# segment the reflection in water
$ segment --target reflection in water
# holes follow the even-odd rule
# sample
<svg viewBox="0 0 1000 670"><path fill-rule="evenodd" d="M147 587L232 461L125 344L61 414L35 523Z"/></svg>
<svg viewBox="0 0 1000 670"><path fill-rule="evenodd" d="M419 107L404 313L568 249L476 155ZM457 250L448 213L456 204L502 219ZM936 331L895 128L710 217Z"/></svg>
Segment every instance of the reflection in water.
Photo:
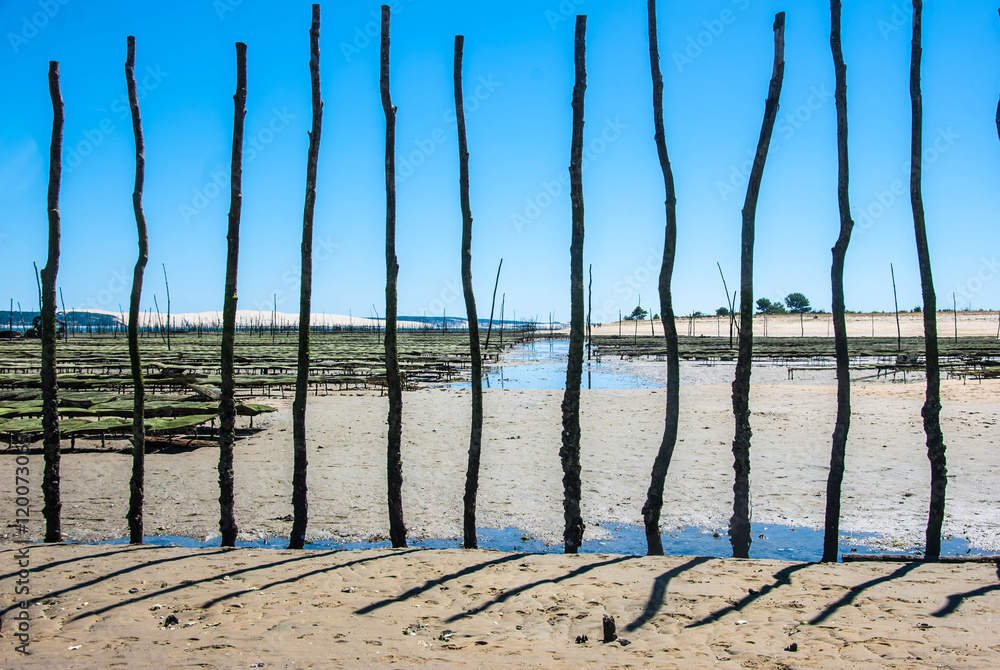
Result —
<svg viewBox="0 0 1000 670"><path fill-rule="evenodd" d="M535 340L508 350L502 354L500 363L484 368L484 387L507 389L565 389L569 344L567 339L550 340ZM585 384L586 389L621 389L658 388L662 385L656 380L616 365L616 361L600 361L595 359L590 361L584 360ZM471 383L454 384L454 388L470 388Z"/></svg>

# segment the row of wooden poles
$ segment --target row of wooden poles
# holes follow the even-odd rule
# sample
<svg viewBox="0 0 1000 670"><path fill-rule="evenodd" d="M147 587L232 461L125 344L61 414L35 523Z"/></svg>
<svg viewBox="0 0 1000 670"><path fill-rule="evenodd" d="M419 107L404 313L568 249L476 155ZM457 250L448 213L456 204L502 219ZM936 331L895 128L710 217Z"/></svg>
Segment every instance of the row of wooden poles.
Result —
<svg viewBox="0 0 1000 670"><path fill-rule="evenodd" d="M571 163L571 325L560 456L564 473L565 552L578 552L586 528L581 516L580 395L585 336L583 267L584 209L582 178L584 107L586 84L585 40L587 17L576 17ZM748 557L751 544L749 473L751 440L749 397L753 335L753 257L756 205L783 82L785 13L774 18L774 61L762 128L743 207L738 356L734 386L734 504L729 531L734 557ZM831 47L836 77L836 92L840 233L833 250L832 282L838 398L827 491L823 561L837 561L841 492L850 419L850 378L843 281L844 262L853 227L848 196L849 175L846 71L841 44L841 1L831 0ZM935 299L921 196L922 105L920 84L922 0L914 0L910 84L912 104L911 195L922 288L926 354L926 399L922 413L932 477L925 555L930 561L939 558L947 473L944 442L940 424L940 386ZM642 510L649 555L663 554L659 525L665 482L677 437L679 417L679 353L671 286L676 249L676 192L666 144L662 102L663 82L659 63L655 0L648 0L648 30L656 147L664 181L666 226L663 262L659 283L660 311L666 339L668 376L664 434L653 464L649 489ZM386 269L385 360L388 398L387 497L391 544L407 546L402 497L402 388L397 349L397 261L395 247L395 111L390 94L390 8L382 5L380 87L385 120ZM234 344L241 203L242 152L247 82L245 43L238 44L227 263L222 330L219 481L221 545L234 546L239 531L234 514ZM59 436L55 364L56 324L55 288L59 257L59 201L64 110L60 92L58 62L50 63L49 81L54 113L48 199L49 221L48 263L42 272L43 306L42 386L45 466L43 483L46 542L60 541ZM472 370L472 418L463 514L464 547L476 548L476 506L483 426L482 358L471 270L472 213L469 195L469 160L462 89L463 36L455 37L454 84L459 149L462 228L462 280L467 312ZM129 313L129 348L134 386L133 463L128 520L131 543L143 542L144 450L144 386L138 341L139 305L148 247L143 207L144 147L134 74L135 39L128 36L126 79L136 145L136 173L133 200L140 252L135 266ZM313 4L310 30L312 114L303 218L300 323L309 323L312 282L312 237L323 106L320 91L320 5ZM303 548L308 520L306 412L310 328L299 328L297 378L293 414L293 519L289 548ZM996 124L1000 135L1000 105Z"/></svg>

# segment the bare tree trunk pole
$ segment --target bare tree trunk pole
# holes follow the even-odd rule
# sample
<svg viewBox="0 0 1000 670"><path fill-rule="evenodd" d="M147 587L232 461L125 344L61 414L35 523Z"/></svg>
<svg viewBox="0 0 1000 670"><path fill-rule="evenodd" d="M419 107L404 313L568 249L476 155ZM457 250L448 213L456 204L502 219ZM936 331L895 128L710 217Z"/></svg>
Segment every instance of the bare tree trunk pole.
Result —
<svg viewBox="0 0 1000 670"><path fill-rule="evenodd" d="M312 125L307 160L306 188L301 249L301 270L296 389L293 405L293 521L289 544L290 549L303 549L308 519L306 414L310 363L310 345L313 227L317 189L316 185L319 153L322 129L323 103L321 98L320 75L320 4L313 4L310 34L310 72L312 95Z"/></svg>
<svg viewBox="0 0 1000 670"><path fill-rule="evenodd" d="M476 510L481 451L483 417L482 356L480 348L478 319L472 280L472 260L471 249L473 220L469 192L469 158L463 97L462 72L464 37L458 34L455 38L454 69L454 85L460 164L460 195L463 224L462 233L461 260L463 290L467 313L470 349L472 384L472 417L467 475L464 498L464 549L477 549Z"/></svg>
<svg viewBox="0 0 1000 670"><path fill-rule="evenodd" d="M954 325L955 341L957 345L958 339L958 333L957 310L957 298L955 293L953 291L953 303Z"/></svg>
<svg viewBox="0 0 1000 670"><path fill-rule="evenodd" d="M897 326L897 352L901 352L901 328L899 315L898 300L896 285L894 277L894 269L893 264L890 264L891 273L894 295L894 301L895 315Z"/></svg>
<svg viewBox="0 0 1000 670"><path fill-rule="evenodd" d="M671 285L675 259L677 230L676 217L676 191L666 143L663 115L663 82L659 59L655 0L648 0L648 28L650 61L653 85L653 97L655 141L664 182L666 222L664 251L659 280L661 315L667 350L667 391L664 433L653 465L650 484L642 511L646 534L648 555L663 555L663 547L659 527L665 482L677 438L679 419L679 354L678 337L672 301Z"/></svg>
<svg viewBox="0 0 1000 670"><path fill-rule="evenodd" d="M931 468L931 491L925 550L927 560L935 560L940 556L942 527L944 515L947 482L946 449L940 423L940 381L936 297L933 284L922 197L922 96L920 82L922 47L922 0L913 0L913 29L910 78L912 108L911 169L910 188L923 299L923 314L925 341L926 394L922 414L928 454Z"/></svg>
<svg viewBox="0 0 1000 670"><path fill-rule="evenodd" d="M56 358L57 329L56 322L56 287L60 250L60 216L59 201L61 181L64 116L64 105L59 83L59 62L50 61L49 86L53 109L53 121L50 151L50 171L48 193L48 262L41 272L41 320L42 334L41 382L43 403L42 413L44 454L43 489L43 516L45 520L45 542L61 542L60 447Z"/></svg>
<svg viewBox="0 0 1000 670"><path fill-rule="evenodd" d="M582 167L584 132L584 98L586 87L585 39L587 16L577 15L575 35L575 63L576 81L572 98L573 126L570 169L572 209L571 262L571 323L566 386L562 408L563 420L562 443L560 454L563 470L565 528L564 533L565 553L576 554L582 542L585 525L582 518L580 506L582 490L580 456L580 395L584 348L584 299L583 276L584 212Z"/></svg>
<svg viewBox="0 0 1000 670"><path fill-rule="evenodd" d="M164 276L167 301L166 330L166 340L168 351L171 351L171 344L170 340L171 334L171 303L167 273L164 262L162 265Z"/></svg>
<svg viewBox="0 0 1000 670"><path fill-rule="evenodd" d="M491 310L486 339L484 349L488 352L495 308L495 299L502 267L503 260L501 257L496 277L492 300L491 301Z"/></svg>
<svg viewBox="0 0 1000 670"><path fill-rule="evenodd" d="M37 268L37 263L33 261L33 265L35 270L36 278L36 282L38 291L38 295L39 315L42 311L42 288L40 276L38 266Z"/></svg>
<svg viewBox="0 0 1000 670"><path fill-rule="evenodd" d="M220 494L220 521L221 547L234 547L238 530L234 514L234 454L235 432L235 385L234 356L237 301L237 277L239 246L239 235L242 201L242 155L247 89L246 58L247 47L245 43L237 42L237 90L234 96L235 109L231 177L231 208L229 213L227 262L222 331L221 389L219 438L220 442L219 472Z"/></svg>
<svg viewBox="0 0 1000 670"><path fill-rule="evenodd" d="M144 273L148 258L148 241L147 228L142 201L145 165L144 143L134 70L135 52L135 36L128 36L127 41L126 80L134 134L136 166L134 191L132 198L137 227L138 243L138 255L133 274L133 281L130 299L128 340L133 386L133 424L132 428L133 444L133 456L129 508L127 514L131 544L143 544L144 465L145 449L144 414L144 396L145 388L138 337L140 304Z"/></svg>
<svg viewBox="0 0 1000 670"><path fill-rule="evenodd" d="M69 326L68 317L65 305L65 302L61 286L58 290L59 298L60 302L62 306L63 316L63 325L65 329L64 340L68 342L69 332ZM57 335L58 333L58 325L57 327Z"/></svg>
<svg viewBox="0 0 1000 670"><path fill-rule="evenodd" d="M726 295L727 303L729 307L729 347L732 348L733 343L735 312L735 292L732 299L730 297L726 281L720 264L717 260L717 264L723 282Z"/></svg>
<svg viewBox="0 0 1000 670"><path fill-rule="evenodd" d="M850 210L849 187L848 132L846 70L841 41L841 0L831 0L831 47L836 77L835 96L837 112L838 178L838 199L840 214L840 234L833 248L832 283L832 305L837 373L837 413L832 441L831 462L827 488L823 562L834 562L838 560L842 484L845 467L846 448L851 418L850 393L850 364L845 310L844 277L845 259L854 224Z"/></svg>
<svg viewBox="0 0 1000 670"><path fill-rule="evenodd" d="M587 293L587 299L588 303L586 321L587 353L587 360L590 361L592 353L592 326L591 322L592 314L592 263L589 266L589 279Z"/></svg>
<svg viewBox="0 0 1000 670"><path fill-rule="evenodd" d="M751 518L749 481L751 436L749 398L753 341L753 252L755 232L755 216L761 180L778 107L784 72L784 36L785 12L778 12L774 24L774 63L761 133L749 180L747 194L744 206L741 249L741 308L736 375L733 384L733 407L736 427L733 445L735 479L734 486L734 512L730 522L730 539L733 549L733 557L748 558L751 541Z"/></svg>
<svg viewBox="0 0 1000 670"><path fill-rule="evenodd" d="M396 194L395 187L395 131L396 109L392 104L390 94L390 11L389 5L381 5L381 65L380 84L383 108L386 121L385 171L387 200L386 217L386 266L387 270L386 293L385 356L388 397L389 401L387 462L388 502L390 526L390 539L393 547L399 548L407 546L407 530L404 523L402 503L402 471L401 448L402 414L402 386L398 358L397 331L397 289L398 263L395 247Z"/></svg>

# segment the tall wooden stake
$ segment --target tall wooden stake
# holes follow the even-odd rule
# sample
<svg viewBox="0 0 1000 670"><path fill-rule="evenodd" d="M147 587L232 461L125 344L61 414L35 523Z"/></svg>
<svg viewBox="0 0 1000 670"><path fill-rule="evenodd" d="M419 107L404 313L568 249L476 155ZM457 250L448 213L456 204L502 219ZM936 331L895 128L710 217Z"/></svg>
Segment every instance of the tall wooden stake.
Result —
<svg viewBox="0 0 1000 670"><path fill-rule="evenodd" d="M753 341L753 254L755 230L755 216L761 180L778 107L784 72L784 36L785 14L779 11L774 21L774 62L762 129L749 180L747 194L743 210L741 257L740 321L736 375L733 384L733 407L736 427L733 445L735 479L734 486L734 512L731 518L729 534L735 558L748 558L751 541L751 518L749 481L751 436L749 398Z"/></svg>
<svg viewBox="0 0 1000 670"><path fill-rule="evenodd" d="M42 513L45 520L45 542L61 542L60 447L56 353L57 334L56 317L56 287L60 250L60 215L59 202L61 179L64 118L64 105L60 87L58 62L50 60L49 75L49 86L53 109L53 121L50 151L50 169L48 193L48 262L41 272L41 303L42 350L41 369L43 442L44 446L43 495L44 501Z"/></svg>
<svg viewBox="0 0 1000 670"><path fill-rule="evenodd" d="M572 209L571 264L571 303L570 336L566 384L562 409L563 419L562 443L560 454L563 471L565 529L564 534L565 553L577 553L581 545L585 526L582 518L580 506L582 490L580 456L580 395L584 348L584 300L583 277L584 211L582 173L584 114L584 99L586 87L585 39L587 16L578 14L576 22L575 43L575 65L576 81L572 97L573 120L570 172Z"/></svg>
<svg viewBox="0 0 1000 670"><path fill-rule="evenodd" d="M901 352L901 328L899 314L897 289L894 277L894 268L892 263L890 265L894 296L895 317L897 326L897 352Z"/></svg>
<svg viewBox="0 0 1000 670"><path fill-rule="evenodd" d="M472 218L469 190L469 158L463 97L462 71L464 36L458 35L455 39L454 68L454 83L460 166L460 196L463 225L462 230L461 263L464 298L466 305L469 336L472 380L472 419L466 483L464 499L464 547L468 549L477 548L476 519L476 510L481 451L483 415L482 366L477 312L473 288L471 262Z"/></svg>
<svg viewBox="0 0 1000 670"><path fill-rule="evenodd" d="M382 101L386 122L385 168L387 201L386 214L386 259L387 279L386 284L385 357L387 384L387 393L389 401L387 463L388 501L390 528L390 538L393 548L406 547L407 530L404 524L402 502L402 470L401 447L402 413L402 387L398 359L397 330L397 289L398 263L395 248L395 226L396 204L395 179L395 131L396 109L392 104L390 93L390 11L389 5L381 5L381 69L380 84Z"/></svg>
<svg viewBox="0 0 1000 670"><path fill-rule="evenodd" d="M313 227L317 186L317 172L322 126L323 104L321 97L320 76L320 4L313 4L310 34L310 73L312 93L312 125L307 160L306 188L301 249L301 270L297 373L295 398L293 402L293 521L289 544L290 549L300 549L304 547L308 517L306 415L310 360L310 343Z"/></svg>
<svg viewBox="0 0 1000 670"><path fill-rule="evenodd" d="M246 57L247 49L246 44L237 42L237 88L234 98L235 109L231 175L231 208L229 213L227 262L222 331L221 389L219 438L220 442L219 472L220 494L220 522L221 546L230 547L235 546L238 529L234 514L234 454L235 432L235 381L234 358L237 299L237 276L239 245L239 235L242 201L242 153L247 91Z"/></svg>
<svg viewBox="0 0 1000 670"><path fill-rule="evenodd" d="M842 483L845 467L846 448L851 418L850 393L850 364L845 310L844 277L845 259L854 224L851 216L849 194L848 128L846 72L841 40L841 0L831 0L831 35L830 40L836 78L835 95L837 114L838 178L838 199L840 214L840 234L833 248L832 283L832 305L837 373L837 414L832 439L831 462L827 485L823 562L836 562L838 558Z"/></svg>
<svg viewBox="0 0 1000 670"><path fill-rule="evenodd" d="M655 0L648 0L648 27L650 62L653 86L654 136L665 188L665 213L666 221L664 250L659 281L661 316L667 348L667 385L666 412L663 437L654 462L647 497L642 509L649 555L663 555L663 548L659 528L665 481L676 442L679 422L679 348L676 324L672 301L671 285L675 259L677 230L676 217L676 191L666 143L663 115L663 82L659 59Z"/></svg>
<svg viewBox="0 0 1000 670"><path fill-rule="evenodd" d="M957 298L955 293L953 291L953 304L954 324L955 342L958 343L958 334L957 311Z"/></svg>
<svg viewBox="0 0 1000 670"><path fill-rule="evenodd" d="M135 36L128 36L127 41L126 79L135 143L136 168L134 190L132 199L138 234L138 256L134 268L130 301L128 343L133 384L133 452L132 473L130 483L130 498L127 516L131 543L140 545L143 541L144 463L145 450L144 413L144 382L138 337L140 304L144 273L148 258L148 242L147 227L142 202L145 164L144 143L134 70L135 50Z"/></svg>
<svg viewBox="0 0 1000 670"><path fill-rule="evenodd" d="M490 319L488 325L487 335L485 345L485 350L488 352L495 307L495 299L498 287L498 284L502 267L503 260L501 257L496 277L492 300L491 301L491 308Z"/></svg>
<svg viewBox="0 0 1000 670"><path fill-rule="evenodd" d="M166 340L168 351L171 351L171 303L169 287L169 283L164 262L162 265L164 276L165 285L167 300L166 329Z"/></svg>
<svg viewBox="0 0 1000 670"><path fill-rule="evenodd" d="M925 544L925 558L935 561L940 555L947 480L946 449L940 423L940 381L936 298L933 282L921 191L922 169L922 96L920 82L922 47L922 32L921 28L922 0L913 0L913 31L911 57L910 88L912 107L911 168L910 189L923 299L923 314L925 341L926 394L922 414L928 454L931 468L931 493Z"/></svg>
<svg viewBox="0 0 1000 670"><path fill-rule="evenodd" d="M590 361L592 352L592 326L591 322L592 314L592 263L589 266L589 278L587 292L587 301L588 303L586 321L587 355L587 360Z"/></svg>

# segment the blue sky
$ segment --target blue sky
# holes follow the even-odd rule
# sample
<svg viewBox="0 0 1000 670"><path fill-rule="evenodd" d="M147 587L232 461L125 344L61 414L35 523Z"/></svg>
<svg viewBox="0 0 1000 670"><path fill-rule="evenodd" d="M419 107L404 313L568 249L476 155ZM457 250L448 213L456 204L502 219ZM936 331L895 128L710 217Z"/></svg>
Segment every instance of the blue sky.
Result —
<svg viewBox="0 0 1000 670"><path fill-rule="evenodd" d="M239 287L240 309L268 309L276 293L279 311L297 312L299 252L310 109L308 64L310 3L230 0L133 3L74 0L5 0L0 7L0 76L8 93L0 104L0 302L13 298L29 310L37 301L32 261L45 261L48 147L52 119L46 76L49 60L60 60L66 109L60 283L68 307L126 307L136 244L131 200L134 144L124 95L126 35L135 34L147 163L145 205L151 245L143 308L165 303L161 264L167 264L174 312L221 309L237 40L248 42L248 92ZM474 222L473 268L480 313L487 311L497 263L504 258L501 291L518 317L569 317L570 200L561 179L569 163L574 15L588 14L588 56L585 262L594 266L594 321L609 321L641 302L654 307L663 236L663 194L653 135L645 1L556 0L471 3L446 0L394 0L392 27L392 95L397 107L399 306L402 314L465 314L459 281L461 223L452 79L453 35L466 35L465 76ZM739 237L748 159L756 145L771 70L773 14L787 10L786 77L757 215L755 295L775 299L800 290L819 308L830 308L830 249L837 235L835 116L828 3L720 0L693 3L661 1L658 8L668 144L677 183L679 232L674 292L678 313L713 310L725 302L715 262L721 262L732 290L738 285ZM995 2L972 0L960 3L928 2L924 9L925 201L938 303L978 309L1000 307L1000 147L994 119L1000 85L1000 25ZM384 307L384 123L378 89L378 2L344 0L324 5L321 45L325 113L316 210L314 311L361 315ZM847 306L855 310L891 310L890 262L894 264L902 309L921 303L908 190L910 9L905 1L848 2L844 6L844 50L848 62L852 201L857 226L847 259Z"/></svg>

